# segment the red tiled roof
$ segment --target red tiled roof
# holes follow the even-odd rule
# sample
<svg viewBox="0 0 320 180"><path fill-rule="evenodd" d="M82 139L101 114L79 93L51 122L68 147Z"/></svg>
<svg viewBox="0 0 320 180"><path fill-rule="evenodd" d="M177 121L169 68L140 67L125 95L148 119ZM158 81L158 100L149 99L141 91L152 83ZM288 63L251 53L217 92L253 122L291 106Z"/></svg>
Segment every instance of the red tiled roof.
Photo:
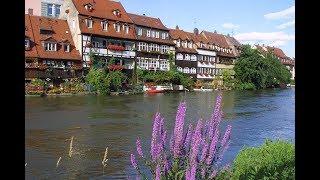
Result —
<svg viewBox="0 0 320 180"><path fill-rule="evenodd" d="M285 59L288 58L280 48L273 47L269 47L268 45L267 49L275 54L277 57Z"/></svg>
<svg viewBox="0 0 320 180"><path fill-rule="evenodd" d="M163 44L170 45L174 46L175 44L172 40L159 38L155 38L142 36L137 36L137 40L148 42L152 42L159 43Z"/></svg>
<svg viewBox="0 0 320 180"><path fill-rule="evenodd" d="M133 23L132 21L126 12L124 8L120 2L118 2L111 0L72 0L74 4L80 15L82 15L94 17L111 20L124 22L129 23ZM91 4L93 9L92 11L88 11L85 7L85 5L90 3ZM114 15L113 12L114 10L118 10L120 11L120 15L118 16Z"/></svg>
<svg viewBox="0 0 320 180"><path fill-rule="evenodd" d="M31 40L30 45L30 49L27 51L25 51L25 56L28 57L36 57L40 56L38 55L36 47L34 43L34 39L32 27L30 17L29 15L25 15L25 36L29 39Z"/></svg>
<svg viewBox="0 0 320 180"><path fill-rule="evenodd" d="M227 38L224 35L216 33L214 33L206 31L203 31L202 30L201 35L205 36L205 37L209 42L210 43L217 45L218 45L223 48L230 48L230 47L227 42L225 38Z"/></svg>
<svg viewBox="0 0 320 180"><path fill-rule="evenodd" d="M88 34L93 34L103 36L119 38L126 39L136 40L135 30L133 24L120 23L121 28L120 32L116 32L114 25L117 22L115 21L108 21L108 30L106 31L105 32L102 28L101 22L105 19L96 18L92 18L93 22L92 28L88 28L85 20L87 17L79 15L79 24L81 32L81 33ZM123 24L125 24L129 26L129 32L127 35L123 29Z"/></svg>
<svg viewBox="0 0 320 180"><path fill-rule="evenodd" d="M178 52L183 53L198 54L198 52L194 49L188 48L178 47L177 46L176 51L178 53L180 53Z"/></svg>
<svg viewBox="0 0 320 180"><path fill-rule="evenodd" d="M163 25L163 24L159 18L156 18L143 15L139 15L130 13L128 13L129 16L134 23L135 24L141 26L143 26L157 29L164 30L168 31L169 29Z"/></svg>
<svg viewBox="0 0 320 180"><path fill-rule="evenodd" d="M31 41L33 41L30 51L25 51L25 57L33 57L53 59L78 60L80 61L81 59L79 52L75 48L69 28L67 21L58 19L53 19L39 16L35 16L25 15L25 20L27 28L25 32L26 36L30 37ZM58 43L57 47L57 51L46 51L42 45L42 41L49 39L47 38L56 40ZM67 40L70 44L70 52L65 52L63 48L59 43L63 41L63 40ZM53 33L49 35L40 34L40 27L46 27L52 29Z"/></svg>

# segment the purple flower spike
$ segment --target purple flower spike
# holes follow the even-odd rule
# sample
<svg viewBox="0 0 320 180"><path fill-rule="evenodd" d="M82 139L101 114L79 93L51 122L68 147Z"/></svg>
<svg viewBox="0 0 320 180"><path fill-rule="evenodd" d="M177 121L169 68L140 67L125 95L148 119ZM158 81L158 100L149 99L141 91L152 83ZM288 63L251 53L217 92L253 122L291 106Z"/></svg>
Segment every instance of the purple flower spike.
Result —
<svg viewBox="0 0 320 180"><path fill-rule="evenodd" d="M191 137L192 135L192 125L190 122L188 129L184 143L184 147L186 151L188 151Z"/></svg>
<svg viewBox="0 0 320 180"><path fill-rule="evenodd" d="M181 151L181 149L183 141L183 129L185 116L186 108L186 104L185 102L181 102L179 105L178 110L176 115L176 119L175 123L174 132L173 137L174 135L174 147L173 145L174 153L174 157L178 157L180 155Z"/></svg>
<svg viewBox="0 0 320 180"><path fill-rule="evenodd" d="M159 125L161 117L160 118L160 113L156 113L154 120L153 127L152 135L151 146L151 155L153 162L155 159L156 154L157 156L157 137L159 129L160 128Z"/></svg>
<svg viewBox="0 0 320 180"><path fill-rule="evenodd" d="M195 180L196 174L196 166L198 165L194 164L193 164L190 171L190 180Z"/></svg>
<svg viewBox="0 0 320 180"><path fill-rule="evenodd" d="M137 169L137 164L134 154L131 154L131 163L134 168Z"/></svg>
<svg viewBox="0 0 320 180"><path fill-rule="evenodd" d="M136 146L137 152L139 155L139 156L143 158L144 157L141 145L140 139L138 137L136 141Z"/></svg>
<svg viewBox="0 0 320 180"><path fill-rule="evenodd" d="M155 180L160 180L161 178L161 170L159 165L157 165L156 170L156 176Z"/></svg>
<svg viewBox="0 0 320 180"><path fill-rule="evenodd" d="M196 163L196 159L198 154L199 146L201 142L201 133L202 121L200 120L199 119L194 133L193 136L191 147L190 162L192 165Z"/></svg>
<svg viewBox="0 0 320 180"><path fill-rule="evenodd" d="M221 143L221 147L225 147L224 146L226 143L230 138L231 134L231 130L232 126L230 125L228 125L222 140Z"/></svg>
<svg viewBox="0 0 320 180"><path fill-rule="evenodd" d="M204 145L203 146L201 155L200 160L200 162L203 162L205 159L207 154L208 148L209 147L208 143L204 141Z"/></svg>
<svg viewBox="0 0 320 180"><path fill-rule="evenodd" d="M211 174L209 178L212 179L215 177L216 177L217 173L217 171L215 169Z"/></svg>
<svg viewBox="0 0 320 180"><path fill-rule="evenodd" d="M208 156L206 160L206 164L209 165L211 165L213 159L216 151L216 147L218 142L219 135L219 131L220 130L216 129L215 134L211 142L209 149Z"/></svg>

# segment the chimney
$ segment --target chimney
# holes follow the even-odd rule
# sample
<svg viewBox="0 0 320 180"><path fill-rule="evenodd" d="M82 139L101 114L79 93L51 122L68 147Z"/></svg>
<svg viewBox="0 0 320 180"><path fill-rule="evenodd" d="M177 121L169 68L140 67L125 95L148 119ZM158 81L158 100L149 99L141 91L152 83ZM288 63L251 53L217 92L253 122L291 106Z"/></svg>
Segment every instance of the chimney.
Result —
<svg viewBox="0 0 320 180"><path fill-rule="evenodd" d="M194 28L194 34L197 35L199 34L199 30L196 28Z"/></svg>
<svg viewBox="0 0 320 180"><path fill-rule="evenodd" d="M215 31L214 29L214 33L217 33L216 29Z"/></svg>
<svg viewBox="0 0 320 180"><path fill-rule="evenodd" d="M146 16L145 12L144 14L143 12L143 16Z"/></svg>
<svg viewBox="0 0 320 180"><path fill-rule="evenodd" d="M31 15L33 15L33 9L31 8L28 9L28 14Z"/></svg>
<svg viewBox="0 0 320 180"><path fill-rule="evenodd" d="M176 26L176 30L179 30L179 26L177 24Z"/></svg>
<svg viewBox="0 0 320 180"><path fill-rule="evenodd" d="M230 34L228 32L227 36L230 37Z"/></svg>

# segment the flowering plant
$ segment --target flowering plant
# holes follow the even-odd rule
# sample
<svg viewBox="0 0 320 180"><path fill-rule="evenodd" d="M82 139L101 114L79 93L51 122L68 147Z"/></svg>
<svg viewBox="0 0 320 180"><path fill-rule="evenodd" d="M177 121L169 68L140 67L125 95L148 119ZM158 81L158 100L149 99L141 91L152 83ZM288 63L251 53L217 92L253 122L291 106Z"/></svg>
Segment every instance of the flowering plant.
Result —
<svg viewBox="0 0 320 180"><path fill-rule="evenodd" d="M111 45L111 44L106 47L110 50L121 51L125 51L125 47L118 45Z"/></svg>
<svg viewBox="0 0 320 180"><path fill-rule="evenodd" d="M190 123L188 126L187 131L184 131L184 126L186 111L186 102L181 102L177 111L174 129L170 139L167 139L168 135L168 131L164 127L164 119L159 112L155 114L151 141L150 158L143 152L140 139L138 137L136 141L136 146L138 157L138 159L135 154L131 154L131 161L132 165L138 172L140 177L147 178L147 176L141 172L141 167L144 166L148 167L154 179L158 180L163 179L184 179L188 180L201 179L213 179L219 171L219 164L225 151L230 145L231 126L228 125L222 139L221 136L219 127L222 117L221 104L222 100L222 96L219 92L211 118L207 121L199 120L195 126ZM137 159L144 162L144 164L138 164Z"/></svg>

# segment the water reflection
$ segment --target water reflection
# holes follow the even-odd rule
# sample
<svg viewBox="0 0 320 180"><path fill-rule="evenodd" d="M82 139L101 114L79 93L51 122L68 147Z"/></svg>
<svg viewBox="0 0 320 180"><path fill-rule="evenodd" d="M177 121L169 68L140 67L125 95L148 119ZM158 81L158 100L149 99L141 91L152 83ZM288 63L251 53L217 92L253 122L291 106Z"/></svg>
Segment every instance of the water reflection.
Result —
<svg viewBox="0 0 320 180"><path fill-rule="evenodd" d="M187 100L187 109L186 122L195 122L201 117L205 120L210 117L217 93L191 93L144 95L107 97L97 96L51 97L44 98L26 97L25 142L25 155L27 164L26 171L26 179L87 179L91 178L98 179L125 179L134 172L130 164L130 153L135 150L135 140L139 136L143 143L143 151L149 152L152 121L154 113L159 110L165 118L166 127L172 130L174 120L177 107L181 100ZM243 146L255 146L261 144L265 138L281 138L294 140L294 88L285 90L243 91L229 91L223 93L223 102L224 120L221 127L223 132L227 123L233 125L231 146L225 157L225 162L230 162ZM68 140L71 136L75 136L74 145L76 154L72 158L68 158L69 144ZM107 168L103 171L101 163L106 146L109 148ZM60 165L57 169L56 163L60 155L62 159Z"/></svg>

